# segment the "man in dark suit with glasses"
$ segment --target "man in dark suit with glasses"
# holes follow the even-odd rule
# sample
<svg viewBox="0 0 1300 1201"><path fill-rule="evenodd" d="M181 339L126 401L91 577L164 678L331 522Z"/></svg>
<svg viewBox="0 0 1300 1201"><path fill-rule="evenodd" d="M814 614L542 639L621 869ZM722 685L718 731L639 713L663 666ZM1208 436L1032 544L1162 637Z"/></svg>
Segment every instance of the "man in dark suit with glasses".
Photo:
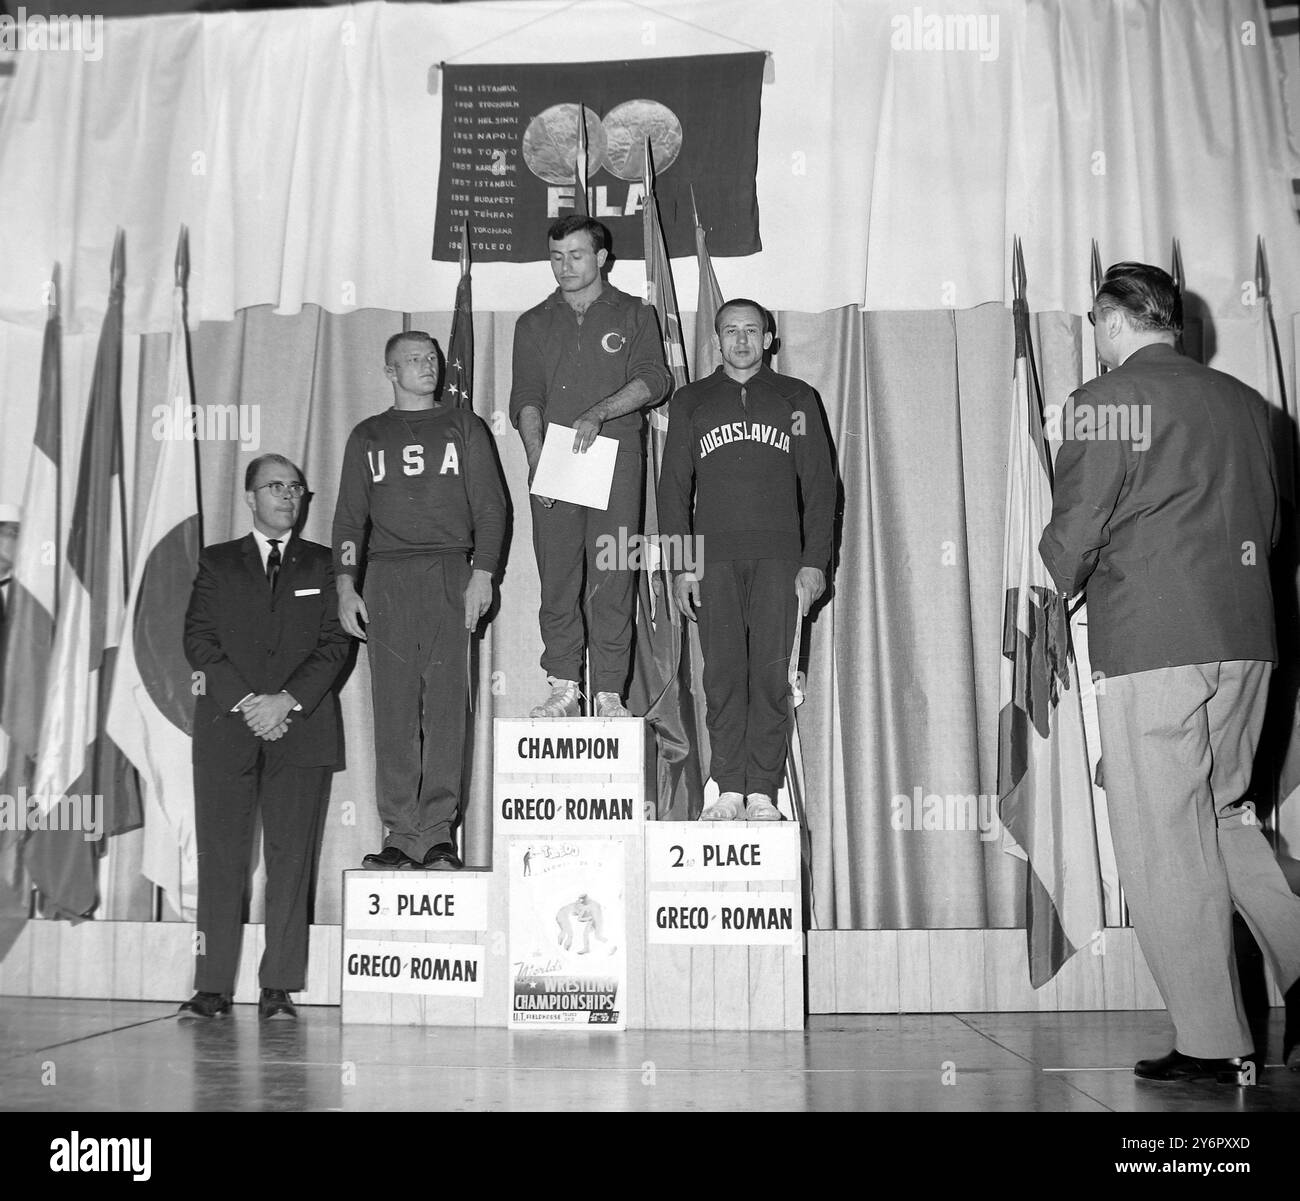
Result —
<svg viewBox="0 0 1300 1201"><path fill-rule="evenodd" d="M266 868L266 949L259 968L262 1019L291 1019L297 1015L288 994L305 987L311 879L321 839L332 773L342 762L341 718L335 686L350 645L339 623L331 551L294 534L306 490L300 470L285 457L268 453L248 464L244 496L254 518L250 535L202 550L185 623L185 650L198 686L193 745L199 877L195 996L180 1009L183 1018L214 1018L229 1012L235 984L256 808L261 804Z"/></svg>

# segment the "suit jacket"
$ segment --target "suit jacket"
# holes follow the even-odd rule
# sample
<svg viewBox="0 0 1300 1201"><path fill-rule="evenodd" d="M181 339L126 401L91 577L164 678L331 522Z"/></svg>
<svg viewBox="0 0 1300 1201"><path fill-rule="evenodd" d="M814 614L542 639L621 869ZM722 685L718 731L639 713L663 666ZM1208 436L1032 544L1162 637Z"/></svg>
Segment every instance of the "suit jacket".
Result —
<svg viewBox="0 0 1300 1201"><path fill-rule="evenodd" d="M226 764L251 760L261 741L249 731L241 714L231 711L247 694L289 692L302 707L290 715L290 727L282 739L271 744L291 763L301 766L342 766L341 714L334 686L349 650L349 639L339 623L331 550L293 536L288 544L273 594L267 580L256 543L251 533L240 539L203 549L185 621L185 652L191 667L204 673L205 690L197 698L194 735L195 763L216 760Z"/></svg>
<svg viewBox="0 0 1300 1201"><path fill-rule="evenodd" d="M1040 540L1040 553L1059 590L1071 597L1087 584L1090 656L1096 671L1116 675L1203 662L1277 659L1268 556L1278 537L1278 500L1267 404L1257 393L1229 375L1202 366L1163 343L1141 347L1120 366L1074 392L1063 414L1063 440L1056 460L1053 515Z"/></svg>

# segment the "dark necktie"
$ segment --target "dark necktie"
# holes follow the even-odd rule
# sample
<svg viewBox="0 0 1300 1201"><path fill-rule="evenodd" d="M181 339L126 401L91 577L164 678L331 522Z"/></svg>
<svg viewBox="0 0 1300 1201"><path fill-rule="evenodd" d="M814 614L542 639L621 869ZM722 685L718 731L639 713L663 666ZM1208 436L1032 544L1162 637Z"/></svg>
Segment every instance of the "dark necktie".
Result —
<svg viewBox="0 0 1300 1201"><path fill-rule="evenodd" d="M269 539L270 549L266 566L267 576L271 589L274 590L282 559L278 539Z"/></svg>

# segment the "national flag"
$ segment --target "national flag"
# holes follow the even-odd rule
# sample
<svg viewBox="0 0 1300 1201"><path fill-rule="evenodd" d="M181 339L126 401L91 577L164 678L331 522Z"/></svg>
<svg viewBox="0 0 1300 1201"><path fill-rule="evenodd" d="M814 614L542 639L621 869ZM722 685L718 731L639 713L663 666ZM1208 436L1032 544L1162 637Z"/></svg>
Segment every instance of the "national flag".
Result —
<svg viewBox="0 0 1300 1201"><path fill-rule="evenodd" d="M1051 464L1043 431L1041 399L1033 360L1019 239L1015 248L1015 354L1004 551L1004 614L999 724L998 791L1006 851L1026 860L1025 910L1030 979L1036 989L1051 980L1067 960L1103 928L1102 895L1091 786L1079 688L1070 644L1067 608L1039 554L1038 543L1052 513Z"/></svg>
<svg viewBox="0 0 1300 1201"><path fill-rule="evenodd" d="M473 410L473 373L474 339L470 266L468 220L462 224L460 251L460 278L457 286L451 332L447 355L445 392L455 407Z"/></svg>
<svg viewBox="0 0 1300 1201"><path fill-rule="evenodd" d="M0 690L0 723L11 742L6 792L13 795L18 785L27 786L38 749L48 667L53 648L57 611L59 574L61 418L61 322L58 305L59 268L56 264L52 277L52 290L43 343L36 425L23 496L22 513L6 607L5 644L0 651L6 668Z"/></svg>
<svg viewBox="0 0 1300 1201"><path fill-rule="evenodd" d="M698 271L698 292L695 325L695 342L694 373L696 379L703 379L721 365L721 357L713 341L715 317L723 302L723 298L707 248L706 233L701 224L692 186L691 192L695 231L695 240Z"/></svg>
<svg viewBox="0 0 1300 1201"><path fill-rule="evenodd" d="M699 815L703 800L689 654L684 653L680 622L673 619L665 572L653 552L638 585L638 631L631 694L632 708L648 718L655 733L658 752L657 817L661 820L689 820ZM655 308L664 343L665 357L677 389L688 382L674 287L654 192L653 162L648 138L644 148L644 188L643 227L647 283L646 304ZM654 549L658 532L656 488L667 429L666 403L650 410L649 455L644 526L648 545Z"/></svg>
<svg viewBox="0 0 1300 1201"><path fill-rule="evenodd" d="M133 575L105 730L139 772L144 822L143 875L164 890L168 903L189 921L196 915L198 881L192 757L194 702L190 668L183 651L184 617L201 546L198 488L197 442L173 435L161 441ZM187 429L193 401L185 310L185 284L188 273L188 232L182 227L177 254L167 392L171 407L166 429L173 432Z"/></svg>
<svg viewBox="0 0 1300 1201"><path fill-rule="evenodd" d="M1288 703L1270 705L1258 754L1260 763L1276 765L1277 784L1276 811L1273 823L1295 855L1295 847L1300 844L1300 667L1296 667L1300 646L1300 464L1296 460L1296 437L1297 407L1288 390L1283 355L1272 306L1270 277L1264 241L1257 235L1255 271L1256 304L1260 312L1263 349L1263 393L1284 415L1274 426L1274 449L1279 497L1279 543L1273 555L1275 621L1279 655L1273 686L1275 695Z"/></svg>
<svg viewBox="0 0 1300 1201"><path fill-rule="evenodd" d="M110 298L101 333L82 441L77 488L60 589L57 625L41 728L33 794L45 798L46 808L63 796L91 796L99 799L103 833L112 834L140 825L139 802L130 765L103 729L124 613L126 571L120 392L125 243L119 230L113 248ZM41 830L29 835L24 858L30 876L42 895L46 916L80 917L89 914L96 904L95 846L78 831Z"/></svg>
<svg viewBox="0 0 1300 1201"><path fill-rule="evenodd" d="M724 299L713 268L707 245L706 232L701 224L693 185L691 195L695 235L698 281L695 333L694 375L697 380L712 374L721 364L721 356L714 342L714 322ZM708 780L711 769L711 743L707 728L707 716L702 674L703 656L697 623L690 623L686 636L688 640L687 652L692 670L691 680L699 745L701 777ZM790 795L790 807L796 815L802 813L802 758L792 712L791 740L787 750L791 770L787 775L786 788Z"/></svg>
<svg viewBox="0 0 1300 1201"><path fill-rule="evenodd" d="M44 333L35 431L23 494L22 515L5 606L0 653L0 729L9 743L0 790L14 798L30 787L38 748L45 690L56 625L59 571L61 428L61 323L58 298L59 268L56 263L52 274L49 310ZM0 913L6 920L0 923L0 958L18 934L29 909L21 862L25 830L0 830Z"/></svg>

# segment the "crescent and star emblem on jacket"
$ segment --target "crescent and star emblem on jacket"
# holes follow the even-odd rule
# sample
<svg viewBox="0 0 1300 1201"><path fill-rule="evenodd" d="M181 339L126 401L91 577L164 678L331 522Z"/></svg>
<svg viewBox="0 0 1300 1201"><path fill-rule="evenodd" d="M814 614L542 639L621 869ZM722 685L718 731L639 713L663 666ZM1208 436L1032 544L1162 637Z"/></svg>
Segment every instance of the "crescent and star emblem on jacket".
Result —
<svg viewBox="0 0 1300 1201"><path fill-rule="evenodd" d="M601 340L602 347L608 354L615 354L622 350L626 344L626 340L621 334L616 331L611 331L605 335Z"/></svg>

